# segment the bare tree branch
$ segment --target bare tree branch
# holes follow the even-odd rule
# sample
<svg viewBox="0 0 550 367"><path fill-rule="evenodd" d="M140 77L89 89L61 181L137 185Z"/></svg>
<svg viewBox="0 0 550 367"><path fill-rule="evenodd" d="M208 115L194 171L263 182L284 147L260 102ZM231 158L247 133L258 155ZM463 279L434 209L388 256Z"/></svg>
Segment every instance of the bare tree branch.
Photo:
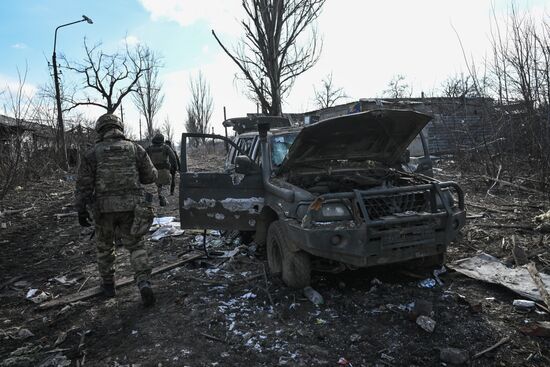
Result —
<svg viewBox="0 0 550 367"><path fill-rule="evenodd" d="M322 43L319 38L314 26L314 22L318 17L326 0L243 0L242 5L247 17L240 22L245 34L233 53L228 50L212 30L215 39L225 52L239 68L248 87L250 97L260 103L263 112L272 115L280 115L282 111L282 100L292 87L295 79L315 65L320 55ZM308 29L310 30L308 39L304 39Z"/></svg>

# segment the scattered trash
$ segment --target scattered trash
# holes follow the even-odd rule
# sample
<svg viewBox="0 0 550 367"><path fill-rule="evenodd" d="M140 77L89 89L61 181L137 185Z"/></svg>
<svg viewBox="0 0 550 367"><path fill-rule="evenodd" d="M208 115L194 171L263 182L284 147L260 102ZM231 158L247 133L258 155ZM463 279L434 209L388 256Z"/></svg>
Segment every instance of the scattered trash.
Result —
<svg viewBox="0 0 550 367"><path fill-rule="evenodd" d="M322 325L327 324L327 321L323 319L319 318L317 318L315 322L318 325Z"/></svg>
<svg viewBox="0 0 550 367"><path fill-rule="evenodd" d="M52 279L54 280L61 284L65 286L71 286L77 283L78 280L76 278L70 279L68 279L64 274L63 276L55 277Z"/></svg>
<svg viewBox="0 0 550 367"><path fill-rule="evenodd" d="M320 305L324 303L324 300L321 294L319 293L314 289L310 286L308 286L303 289L304 296L315 305Z"/></svg>
<svg viewBox="0 0 550 367"><path fill-rule="evenodd" d="M156 217L153 219L152 226L159 225L157 226L162 226L170 223L174 221L175 217L171 216L167 216L165 217Z"/></svg>
<svg viewBox="0 0 550 367"><path fill-rule="evenodd" d="M431 318L427 316L421 315L416 320L416 324L418 325L424 330L431 333L434 331L436 325L436 321Z"/></svg>
<svg viewBox="0 0 550 367"><path fill-rule="evenodd" d="M456 348L442 348L440 351L440 358L441 362L457 365L465 364L469 359L469 355L468 351Z"/></svg>
<svg viewBox="0 0 550 367"><path fill-rule="evenodd" d="M249 292L241 296L241 298L246 299L253 299L257 297L257 295L255 293Z"/></svg>
<svg viewBox="0 0 550 367"><path fill-rule="evenodd" d="M531 300L538 301L543 301L536 285L525 266L510 268L505 265L496 258L486 253L483 253L470 258L463 259L447 265L452 269L467 276L478 280L501 285ZM550 276L546 274L539 274L546 285L550 285Z"/></svg>
<svg viewBox="0 0 550 367"><path fill-rule="evenodd" d="M349 367L353 367L353 366L346 358L342 357L340 357L337 363L339 365Z"/></svg>
<svg viewBox="0 0 550 367"><path fill-rule="evenodd" d="M355 343L360 341L362 337L361 336L361 335L355 333L350 335L350 342Z"/></svg>
<svg viewBox="0 0 550 367"><path fill-rule="evenodd" d="M431 288L435 287L436 283L436 280L432 278L426 278L428 279L421 280L418 284L419 287L422 288Z"/></svg>
<svg viewBox="0 0 550 367"><path fill-rule="evenodd" d="M170 222L170 223L163 225L159 228L151 235L150 239L153 241L158 241L166 237L179 236L183 234L184 230L180 229L180 223L174 222Z"/></svg>
<svg viewBox="0 0 550 367"><path fill-rule="evenodd" d="M434 269L433 274L435 279L440 286L441 286L444 284L439 277L439 275L446 273L447 270L446 270L445 266L443 266L439 269Z"/></svg>
<svg viewBox="0 0 550 367"><path fill-rule="evenodd" d="M526 311L528 312L535 308L535 301L525 300L518 299L513 301L513 306L520 311Z"/></svg>
<svg viewBox="0 0 550 367"><path fill-rule="evenodd" d="M48 293L41 291L37 289L31 289L26 293L26 298L34 303L38 304L43 302L50 298L50 296Z"/></svg>
<svg viewBox="0 0 550 367"><path fill-rule="evenodd" d="M532 336L546 337L550 337L550 322L546 321L540 321L538 322L530 323L524 326L521 326L519 329L521 332L527 335Z"/></svg>

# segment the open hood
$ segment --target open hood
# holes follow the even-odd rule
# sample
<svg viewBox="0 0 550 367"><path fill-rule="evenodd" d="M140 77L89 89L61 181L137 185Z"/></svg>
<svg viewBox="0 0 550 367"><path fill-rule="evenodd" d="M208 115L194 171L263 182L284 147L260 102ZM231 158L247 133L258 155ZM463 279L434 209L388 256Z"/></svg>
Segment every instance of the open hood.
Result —
<svg viewBox="0 0 550 367"><path fill-rule="evenodd" d="M372 160L382 162L390 165L398 162L409 145L431 119L431 116L410 110L378 109L333 118L321 121L303 128L297 136L281 166L281 171L287 171L299 165L330 160Z"/></svg>

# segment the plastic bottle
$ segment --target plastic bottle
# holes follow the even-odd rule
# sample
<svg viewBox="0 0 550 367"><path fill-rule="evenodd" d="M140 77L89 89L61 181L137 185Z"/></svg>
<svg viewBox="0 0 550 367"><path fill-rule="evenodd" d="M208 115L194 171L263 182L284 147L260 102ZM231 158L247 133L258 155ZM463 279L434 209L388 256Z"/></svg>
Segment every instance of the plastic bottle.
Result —
<svg viewBox="0 0 550 367"><path fill-rule="evenodd" d="M324 303L324 300L321 294L319 293L314 289L310 286L306 286L303 290L304 295L314 304L316 305L320 305Z"/></svg>

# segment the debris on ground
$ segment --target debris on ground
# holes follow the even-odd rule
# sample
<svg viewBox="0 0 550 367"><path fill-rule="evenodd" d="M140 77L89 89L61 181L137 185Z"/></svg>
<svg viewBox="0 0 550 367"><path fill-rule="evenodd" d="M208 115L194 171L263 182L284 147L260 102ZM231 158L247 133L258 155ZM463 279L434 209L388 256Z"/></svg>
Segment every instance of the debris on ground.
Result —
<svg viewBox="0 0 550 367"><path fill-rule="evenodd" d="M436 325L436 321L429 317L424 315L420 315L416 320L416 324L422 328L424 330L430 333L432 333L435 329Z"/></svg>
<svg viewBox="0 0 550 367"><path fill-rule="evenodd" d="M482 253L474 257L463 259L447 265L452 269L469 277L490 283L499 284L530 300L539 301L543 300L535 283L526 267L521 267L509 268L496 258L486 253ZM550 285L550 275L542 274L541 277L546 284Z"/></svg>
<svg viewBox="0 0 550 367"><path fill-rule="evenodd" d="M0 204L2 212L33 207L30 211L3 215L0 223L10 223L0 232L3 255L0 276L0 366L70 365L75 366L185 366L335 366L342 356L341 366L438 366L443 364L442 349L455 348L466 353L455 353L455 363L466 355L474 366L550 366L550 327L545 305L540 300L530 313L518 312L513 300L535 301L452 269L448 264L487 253L497 259L512 282L520 269L530 284L527 288L542 298L526 267L515 265L513 248L522 249L528 262L534 262L546 288L550 262L550 236L533 230L532 218L548 210L548 203L534 194L521 195L496 186L487 197L487 187L464 173L459 179L467 195L466 200L484 208L476 211L484 214L469 219L461 237L449 247L445 273L433 272L440 266L426 269L385 266L381 268L347 271L338 274L313 272L310 286L322 296L324 303L316 305L299 290L288 289L277 276L264 272L266 257L265 246L246 240L247 233L206 230L206 245L211 256L207 259L203 250L204 230L187 230L180 235L155 241L144 238L155 273L151 281L158 297L154 312L142 308L134 285L128 252L123 248L117 248L116 280L124 282L113 301L97 297L100 281L97 272L95 248L90 229L81 229L73 216L55 218L56 213L71 213L75 182L51 178L32 185L10 195ZM177 192L167 207L156 207L158 221L151 234L164 225L178 220ZM36 304L25 297L31 288L36 296L44 292L49 298ZM444 179L457 178L457 172L441 165ZM433 332L426 331L415 321L432 320ZM431 288L418 287L418 281L430 279Z"/></svg>
<svg viewBox="0 0 550 367"><path fill-rule="evenodd" d="M303 289L304 296L311 302L315 305L320 305L324 303L324 299L321 294L314 289L310 286L308 286Z"/></svg>

